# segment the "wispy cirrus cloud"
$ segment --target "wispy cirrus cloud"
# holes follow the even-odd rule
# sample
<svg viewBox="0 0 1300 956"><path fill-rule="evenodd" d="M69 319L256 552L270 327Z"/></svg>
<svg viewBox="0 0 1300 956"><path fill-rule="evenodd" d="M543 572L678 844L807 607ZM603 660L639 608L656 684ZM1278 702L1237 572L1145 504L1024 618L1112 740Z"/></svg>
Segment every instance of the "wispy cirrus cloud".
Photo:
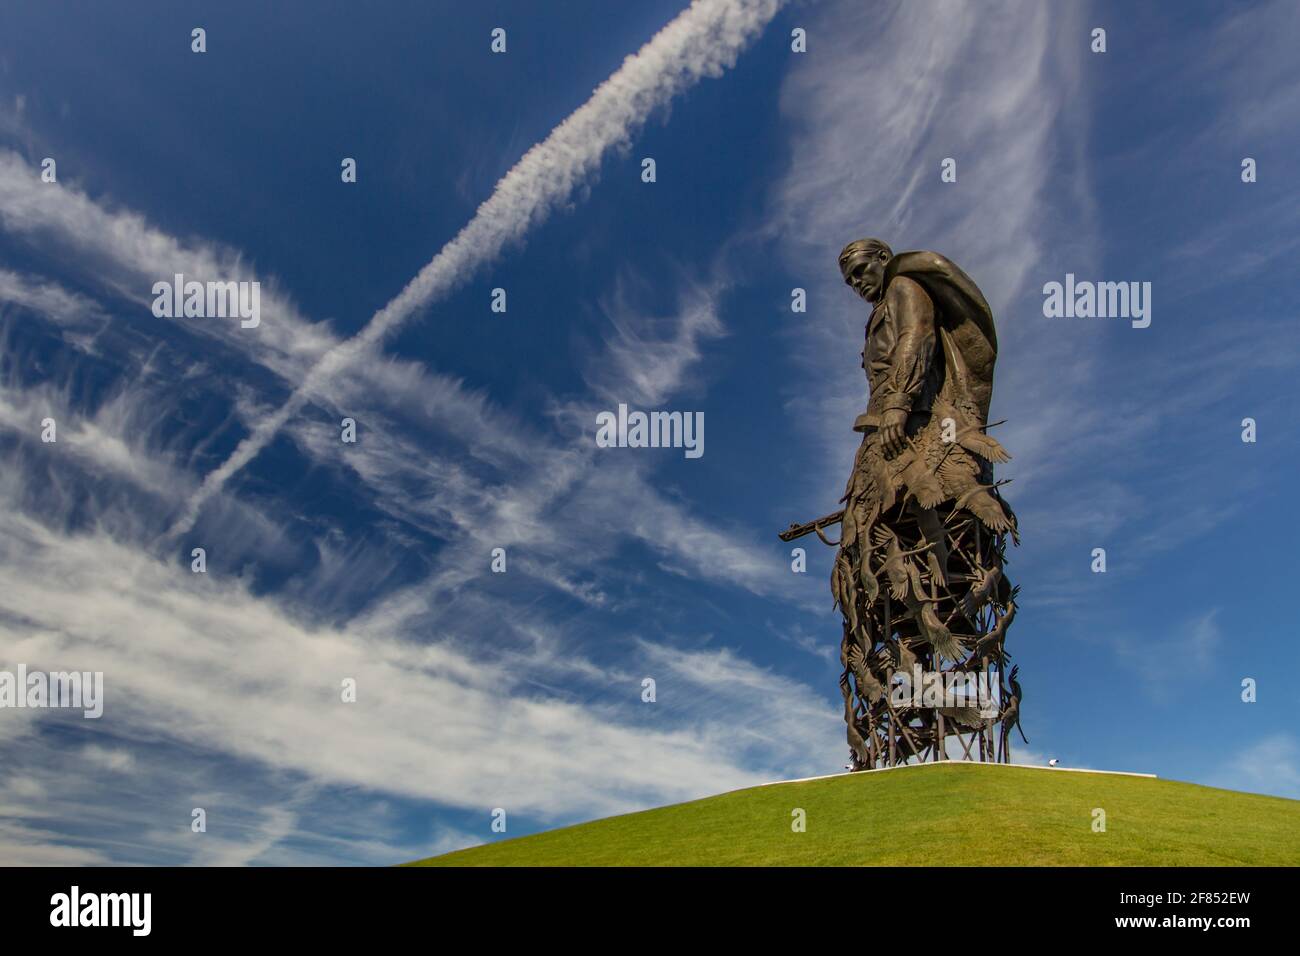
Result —
<svg viewBox="0 0 1300 956"><path fill-rule="evenodd" d="M595 608L616 606L637 583L606 559L627 540L657 552L674 572L774 594L778 575L731 534L712 528L647 482L642 462L601 462L563 426L557 436L528 427L458 380L368 347L326 364L329 389L311 385L323 358L344 348L324 326L307 320L272 280L262 341L225 324L162 328L144 310L151 281L173 274L259 279L238 251L193 237L180 240L68 183L41 191L32 167L13 154L0 155L1 228L39 255L69 254L76 290L14 274L4 288L27 328L32 317L69 329L93 316L111 329L104 350L83 359L118 384L108 398L78 393L71 383L85 369L61 366L33 385L14 362L5 381L6 437L21 463L0 486L9 517L0 571L9 594L0 634L6 652L31 663L68 659L114 676L113 740L78 751L103 774L147 776L146 744L226 765L244 782L274 766L298 796L245 813L251 791L234 788L199 794L239 820L207 843L191 841L183 828L150 833L128 850L119 837L142 819L119 804L121 826L99 840L67 828L81 798L64 801L56 830L46 830L31 806L15 814L14 840L45 860L159 859L227 864L307 859L285 845L325 839L304 821L338 788L468 809L501 803L537 819L560 820L706 793L780 775L788 761L818 759L782 743L792 720L820 736L828 719L808 690L729 651L692 676L655 651L655 641L627 638L647 662L696 688L647 730L629 671L589 659L527 586L489 601L480 594L483 568L455 553L437 556L418 585L396 590L388 580L419 533L469 547L510 545L515 576ZM200 537L221 573L199 576L156 547L148 532L196 487L203 436L168 434L156 413L177 368L206 405L220 408L227 424L251 427L274 416L281 393L302 394L328 407L365 410L367 453L349 461L339 455L337 436L309 421L292 421L286 432L315 468L337 470L387 518L374 549L347 540L328 517L282 507L284 500L213 494ZM595 108L497 191L526 222L556 202L550 167L574 135L587 151L565 168L586 170L649 110L691 80L718 72L776 8L776 3L700 4L646 57L631 60ZM721 334L712 290L684 280L679 314L651 320L618 294L610 302L609 375L600 387L663 400L682 387L705 339ZM475 230L402 300L407 315L442 287L448 267L518 235L497 224ZM40 478L31 422L47 411L59 419L61 444L39 450L57 467L58 492L33 509ZM32 779L52 780L31 746L52 728L43 720L5 725L10 754L26 753ZM345 669L378 694L356 711L336 700ZM159 336L149 349L115 351L114 331L142 324ZM232 358L215 377L189 373L208 364L196 342L215 339ZM298 572L272 596L258 580L267 562ZM348 853L392 851L399 845L379 834L368 849L341 838ZM352 608L378 585L363 615L311 614L308 609ZM464 845L466 835L450 828L432 838L434 846ZM668 346L637 364L631 350L647 341ZM737 714L744 718L746 747L736 748L730 727ZM608 134L602 146L583 138L596 127ZM313 561L302 561L304 524ZM431 452L431 433L451 444ZM143 496L123 508L122 490ZM596 493L596 508L573 504Z"/></svg>
<svg viewBox="0 0 1300 956"><path fill-rule="evenodd" d="M713 280L703 284L681 269L673 282L679 297L678 307L671 316L656 317L640 314L628 285L633 281L627 274L619 277L610 296L601 304L613 330L601 350L590 359L584 378L592 397L610 407L621 402L637 407L660 407L667 399L680 394L689 374L699 366L703 344L726 333L718 314L719 300L728 286L716 271Z"/></svg>
<svg viewBox="0 0 1300 956"><path fill-rule="evenodd" d="M458 806L509 805L520 811L551 817L558 812L615 813L647 800L669 800L756 778L715 745L678 731L649 732L624 725L608 707L584 708L524 692L519 681L528 673L482 653L468 654L451 643L414 644L401 617L383 608L345 628L305 628L234 580L192 574L96 535L64 536L19 519L9 519L4 537L27 556L21 563L7 546L0 567L8 611L27 624L0 623L7 653L35 669L77 668L103 672L116 721L339 785L372 787ZM357 704L341 702L342 680L356 680ZM74 582L81 598L68 602L61 582ZM453 621L442 622L450 638L457 637ZM640 793L636 801L614 795L619 791Z"/></svg>
<svg viewBox="0 0 1300 956"><path fill-rule="evenodd" d="M431 302L450 291L566 201L596 170L604 155L624 145L650 114L703 77L720 75L777 12L781 0L696 0L594 91L591 98L523 156L499 183L471 220L387 305L375 313L358 334L327 352L279 410L256 425L225 462L209 473L171 529L173 535L191 527L201 507L228 479L251 461L316 393L326 391L339 372L370 351Z"/></svg>
<svg viewBox="0 0 1300 956"><path fill-rule="evenodd" d="M43 184L38 169L11 150L0 150L0 229L51 260L67 259L75 262L82 281L100 297L107 296L138 307L140 320L162 329L162 320L154 319L149 311L154 283L180 273L190 278L261 281L263 321L255 338L231 322L203 322L184 326L183 332L221 341L241 351L256 351L256 362L295 381L337 341L325 325L306 319L271 277L260 275L238 250L204 239L183 239L170 235L131 210L116 207L106 200L95 201L74 183ZM77 304L85 307L86 295Z"/></svg>

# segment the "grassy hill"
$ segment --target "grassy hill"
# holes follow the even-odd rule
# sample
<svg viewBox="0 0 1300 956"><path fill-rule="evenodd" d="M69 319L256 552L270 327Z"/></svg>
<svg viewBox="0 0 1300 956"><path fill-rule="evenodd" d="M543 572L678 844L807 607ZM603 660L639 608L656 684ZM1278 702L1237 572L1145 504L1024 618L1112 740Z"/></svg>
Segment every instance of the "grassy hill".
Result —
<svg viewBox="0 0 1300 956"><path fill-rule="evenodd" d="M1300 865L1300 801L1221 790L1167 780L998 766L972 766L953 763L758 787L476 847L408 864L417 866L676 865L1153 865ZM1105 809L1106 833L1092 832L1093 808ZM792 832L792 809L806 812L806 832Z"/></svg>

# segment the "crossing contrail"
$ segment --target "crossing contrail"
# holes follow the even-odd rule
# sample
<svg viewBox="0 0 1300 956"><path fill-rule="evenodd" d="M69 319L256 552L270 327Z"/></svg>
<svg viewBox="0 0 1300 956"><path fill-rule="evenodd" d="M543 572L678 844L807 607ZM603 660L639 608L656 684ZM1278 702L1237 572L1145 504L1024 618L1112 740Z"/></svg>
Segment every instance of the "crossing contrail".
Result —
<svg viewBox="0 0 1300 956"><path fill-rule="evenodd" d="M594 91L590 98L522 157L501 180L467 225L386 305L358 333L323 355L281 407L256 425L222 464L207 475L169 530L169 538L192 529L202 506L273 439L282 427L353 360L392 333L417 312L467 279L474 269L494 259L508 243L522 237L530 227L540 223L592 173L608 150L627 143L651 111L704 77L715 77L734 64L741 50L770 22L784 0L697 0L660 31Z"/></svg>

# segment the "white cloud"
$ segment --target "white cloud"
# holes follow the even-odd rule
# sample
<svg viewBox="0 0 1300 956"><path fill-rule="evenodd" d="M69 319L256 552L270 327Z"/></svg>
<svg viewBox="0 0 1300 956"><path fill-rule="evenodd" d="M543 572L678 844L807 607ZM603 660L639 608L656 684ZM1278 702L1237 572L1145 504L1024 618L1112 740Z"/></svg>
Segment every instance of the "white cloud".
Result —
<svg viewBox="0 0 1300 956"><path fill-rule="evenodd" d="M94 744L83 747L79 756L81 760L109 771L116 772L124 772L132 770L135 762L132 755L128 750L117 748L108 748Z"/></svg>
<svg viewBox="0 0 1300 956"><path fill-rule="evenodd" d="M1300 746L1293 735L1281 733L1262 738L1224 761L1207 782L1211 785L1229 789L1300 799Z"/></svg>
<svg viewBox="0 0 1300 956"><path fill-rule="evenodd" d="M108 318L96 302L78 293L66 289L52 281L23 276L0 268L0 302L5 302L34 310L49 316L60 324L75 327L101 323Z"/></svg>
<svg viewBox="0 0 1300 956"><path fill-rule="evenodd" d="M610 409L620 402L635 408L660 408L669 398L682 390L689 373L698 368L703 341L724 335L724 328L717 315L717 302L725 287L719 279L704 287L685 275L678 275L676 283L681 301L676 314L666 319L655 319L640 315L630 300L627 276L621 277L611 297L601 305L615 330L602 351L589 363L586 380L594 398L603 400Z"/></svg>
<svg viewBox="0 0 1300 956"><path fill-rule="evenodd" d="M448 642L420 643L401 626L406 611L395 601L345 629L306 629L235 581L190 574L186 566L164 564L96 535L63 536L11 514L3 519L6 545L0 549L0 582L9 612L26 623L0 620L0 639L9 657L39 669L75 668L105 673L105 726L119 736L153 735L301 774L317 783L366 788L462 807L505 806L546 819L612 813L743 786L763 779L743 763L729 725L734 706L716 713L688 706L667 729L637 727L615 705L580 706L526 690L527 666L479 647L473 657ZM771 739L803 740L819 716L814 694L794 682L764 674L733 655L699 655L682 668L681 657L646 644L646 652L681 677L713 687L720 700L733 700L743 690L747 741L761 738L757 717L772 715ZM341 680L356 679L359 699L352 705L340 701ZM287 820L279 816L268 824L275 833Z"/></svg>
<svg viewBox="0 0 1300 956"><path fill-rule="evenodd" d="M336 341L324 325L309 323L270 278L258 275L238 251L209 241L184 241L164 233L140 215L92 200L72 183L42 184L38 171L13 152L0 150L0 226L52 258L69 262L106 292L131 303L142 326L173 322L152 316L152 285L182 272L187 278L261 281L263 321L256 331L240 329L238 321L209 320L186 325L184 330L223 341L239 349L257 352L257 361L295 381Z"/></svg>
<svg viewBox="0 0 1300 956"><path fill-rule="evenodd" d="M1156 635L1148 634L1136 635L1119 630L1106 635L1121 663L1138 675L1154 698L1163 701L1178 693L1180 685L1209 673L1215 661L1222 652L1222 632L1217 620L1219 609L1213 608L1171 628L1171 633Z"/></svg>

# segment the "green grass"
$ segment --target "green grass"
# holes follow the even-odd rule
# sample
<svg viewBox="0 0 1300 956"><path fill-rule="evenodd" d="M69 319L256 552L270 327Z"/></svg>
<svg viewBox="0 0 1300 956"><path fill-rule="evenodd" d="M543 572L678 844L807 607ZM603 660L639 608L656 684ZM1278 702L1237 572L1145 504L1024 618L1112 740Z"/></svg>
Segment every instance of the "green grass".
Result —
<svg viewBox="0 0 1300 956"><path fill-rule="evenodd" d="M416 866L799 865L844 866L873 865L1083 865L1087 866L1300 865L1300 801L1221 790L1167 780L1017 768L947 764L754 788L475 847L407 864ZM792 809L806 811L806 832L792 832ZM1105 809L1105 833L1092 830L1093 808Z"/></svg>

